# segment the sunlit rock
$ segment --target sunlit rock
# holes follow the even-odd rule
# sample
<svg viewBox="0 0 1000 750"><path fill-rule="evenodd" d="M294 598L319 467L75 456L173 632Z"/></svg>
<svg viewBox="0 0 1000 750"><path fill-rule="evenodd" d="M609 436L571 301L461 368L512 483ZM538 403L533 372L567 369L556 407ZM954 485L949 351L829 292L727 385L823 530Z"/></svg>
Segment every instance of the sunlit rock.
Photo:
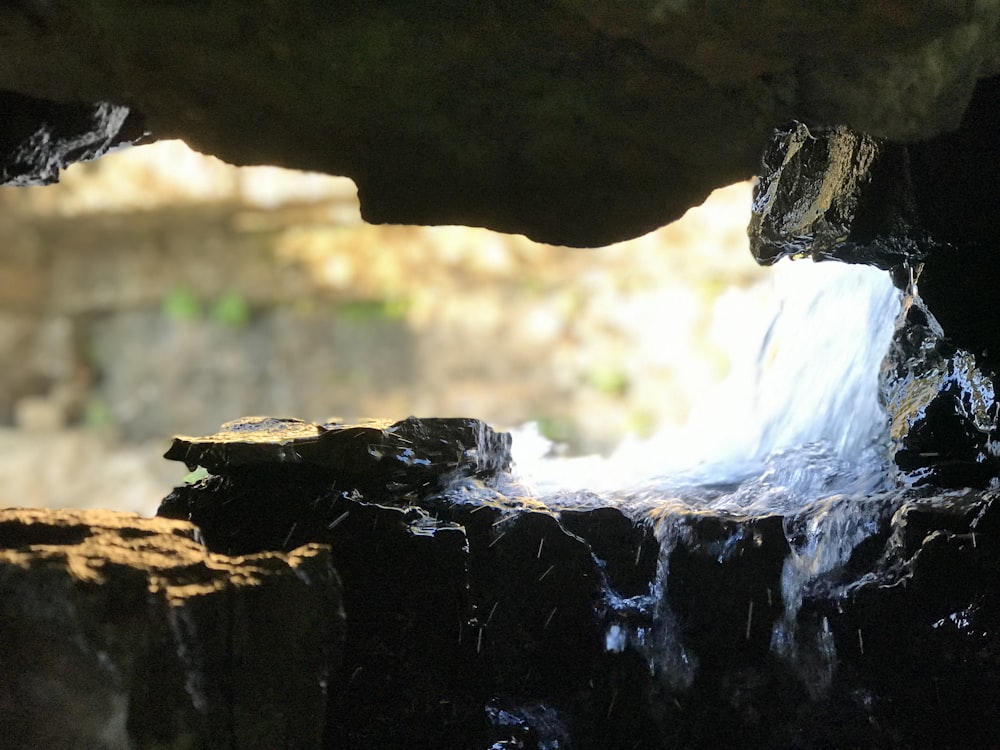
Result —
<svg viewBox="0 0 1000 750"><path fill-rule="evenodd" d="M4 510L0 512L0 683L0 744L13 750L68 747L115 750L132 747L317 747L325 720L328 676L339 660L342 619L339 581L330 564L328 551L312 544L283 555L271 552L237 559L211 553L198 541L199 531L189 523L102 511Z"/></svg>
<svg viewBox="0 0 1000 750"><path fill-rule="evenodd" d="M915 297L910 300L895 333L881 373L882 392L890 418L895 462L906 484L945 487L986 487L1000 475L1000 445L997 441L1000 415L992 377L980 367L972 354L952 345L922 299Z"/></svg>
<svg viewBox="0 0 1000 750"><path fill-rule="evenodd" d="M751 251L759 264L770 265L785 257L865 263L886 269L917 266L933 246L930 240L919 231L909 188L905 148L844 127L813 132L803 123L797 123L776 132L763 158L763 172L755 188L752 220L749 229Z"/></svg>

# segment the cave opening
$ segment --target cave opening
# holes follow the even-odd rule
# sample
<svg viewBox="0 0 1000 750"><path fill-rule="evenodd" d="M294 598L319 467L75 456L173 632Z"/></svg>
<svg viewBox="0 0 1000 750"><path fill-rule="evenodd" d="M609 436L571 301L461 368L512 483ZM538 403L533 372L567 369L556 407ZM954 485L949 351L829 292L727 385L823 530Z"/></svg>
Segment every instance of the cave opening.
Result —
<svg viewBox="0 0 1000 750"><path fill-rule="evenodd" d="M191 469L150 518L97 510L9 508L0 512L0 726L10 747L390 747L561 748L990 746L1000 686L997 355L994 292L1000 165L996 14L885 10L850 17L831 10L797 41L739 10L707 9L666 44L614 10L555 8L505 27L502 3L461 35L461 19L349 7L338 27L310 18L310 42L351 50L393 100L366 110L354 69L334 65L333 116L317 106L285 131L274 100L236 128L230 117L250 86L220 87L243 34L214 39L221 64L174 70L175 99L150 82L174 48L158 33L138 52L120 19L109 17L136 69L127 97L58 56L28 66L24 50L62 30L66 11L45 3L12 3L11 56L32 73L0 97L9 118L0 131L2 198L3 423L21 425L4 453L4 505L29 506L62 454L62 427L161 442L169 419L224 418L175 438L166 455ZM719 294L720 242L702 242L694 262L643 237L629 248L544 249L515 237L464 239L455 228L373 227L360 222L351 184L310 177L287 202L270 191L280 176L221 177L227 197L211 207L162 207L136 174L121 213L102 211L112 188L11 221L29 181L51 181L63 165L142 138L149 123L190 131L207 150L355 174L366 218L464 218L585 246L640 232L696 203L714 186L749 177L762 152L756 185L727 188L747 208L752 256L778 269L737 271L741 281L791 267L837 271L815 283L793 276L781 316L752 314L748 296ZM693 391L769 413L771 396L787 408L701 474L649 478L627 463L621 481L604 459L547 461L570 475L537 481L512 473L511 435L466 412L478 387L498 408L525 407L548 438L580 453L611 449L610 433L649 432L673 410L677 424L699 409L644 385L647 374L674 369L662 323L701 310L689 338L704 347L717 307L747 347L760 391L744 395L722 375L740 368L711 351L689 378ZM255 71L284 105L323 99L276 28L302 19L269 5ZM246 416L262 392L282 411L325 401L390 420L354 423L327 414ZM42 461L16 489L9 481L28 433L39 437ZM624 353L620 340L642 319L660 331L641 357ZM808 367L788 375L779 347L790 321L806 329L790 348ZM671 445L627 443L634 455L699 454L688 436ZM708 420L713 448L736 436L735 406ZM460 76L473 107L460 110L443 78L418 76L422 66ZM128 467L82 452L119 486L136 487ZM722 226L709 205L691 211L698 240ZM143 354L127 376L116 369L126 340ZM557 387L525 396L542 361L558 363L540 383ZM504 293L469 292L471 276L499 280ZM126 216L137 221L127 247L113 247ZM82 242L70 253L54 245L60 228ZM809 303L842 287L830 314ZM416 155L405 180L391 167L404 153ZM559 399L579 405L585 417L570 425ZM66 490L85 475L71 466L55 485ZM640 263L615 278L609 269L626 256ZM606 297L614 314L592 317L591 303ZM188 156L172 151L169 170L182 175ZM845 60L844 34L867 51ZM725 44L691 44L707 33L722 33ZM696 280L670 285L689 262ZM866 40L893 23L908 31ZM430 333L422 345L409 334L420 324ZM476 386L485 367L498 379ZM829 321L843 342L820 332Z"/></svg>

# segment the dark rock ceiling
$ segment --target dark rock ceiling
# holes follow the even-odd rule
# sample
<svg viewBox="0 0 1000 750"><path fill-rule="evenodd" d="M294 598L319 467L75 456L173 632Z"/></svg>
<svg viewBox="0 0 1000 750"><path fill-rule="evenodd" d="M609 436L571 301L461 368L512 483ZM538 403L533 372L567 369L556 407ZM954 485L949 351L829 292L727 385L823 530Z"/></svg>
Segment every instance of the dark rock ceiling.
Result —
<svg viewBox="0 0 1000 750"><path fill-rule="evenodd" d="M940 0L806 4L791 0L721 3L645 0L616 4L571 0L542 3L460 2L164 2L21 0L0 5L0 92L0 183L52 179L53 169L135 137L138 120L155 138L177 137L235 164L267 163L350 176L358 184L364 216L371 222L480 225L560 244L592 246L632 237L673 220L719 186L754 175L773 127L795 120L815 126L845 125L877 137L908 141L930 138L957 126L977 79L1000 72L1000 2L957 3Z"/></svg>

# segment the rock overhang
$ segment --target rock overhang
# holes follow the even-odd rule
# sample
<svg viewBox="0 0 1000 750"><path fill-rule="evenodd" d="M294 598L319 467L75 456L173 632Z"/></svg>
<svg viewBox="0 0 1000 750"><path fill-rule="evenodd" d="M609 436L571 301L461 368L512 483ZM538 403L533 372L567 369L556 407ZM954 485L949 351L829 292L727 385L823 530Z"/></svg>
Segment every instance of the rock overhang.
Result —
<svg viewBox="0 0 1000 750"><path fill-rule="evenodd" d="M154 137L177 137L235 164L269 163L350 176L358 185L364 218L374 223L477 224L557 244L593 246L633 237L674 220L715 188L754 175L773 127L794 119L816 126L846 125L875 136L907 141L932 137L957 126L978 78L1000 72L1000 3L856 3L847 8L763 2L698 6L649 1L619 6L570 0L539 6L511 2L410 4L268 3L258 9L217 2L188 7L106 1L80 4L13 3L0 11L6 53L0 64L0 89L45 102L76 103L111 102L139 114ZM80 157L71 149L42 157L38 177ZM111 133L106 122L100 143L135 139L135 131ZM43 133L63 124L52 117L38 121Z"/></svg>

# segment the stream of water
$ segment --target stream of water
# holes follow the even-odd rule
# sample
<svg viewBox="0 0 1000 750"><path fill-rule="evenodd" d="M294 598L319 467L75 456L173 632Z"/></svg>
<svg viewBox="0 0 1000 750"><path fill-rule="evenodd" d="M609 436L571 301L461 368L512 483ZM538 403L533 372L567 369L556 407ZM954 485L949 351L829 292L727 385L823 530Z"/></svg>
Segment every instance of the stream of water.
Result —
<svg viewBox="0 0 1000 750"><path fill-rule="evenodd" d="M755 341L736 341L729 376L703 394L684 426L665 428L648 440L627 439L611 457L546 458L549 444L529 427L514 435L514 457L520 479L541 495L585 489L639 501L645 496L680 495L695 503L750 512L786 512L835 493L868 494L884 487L890 474L886 461L887 418L876 393L880 364L888 347L902 299L886 273L870 267L841 264L785 261L776 265L767 310L743 310L758 320Z"/></svg>
<svg viewBox="0 0 1000 750"><path fill-rule="evenodd" d="M732 519L780 515L790 551L783 564L780 595L784 614L772 624L771 649L796 671L809 693L820 696L830 684L837 656L828 628L802 632L798 617L805 596L823 575L845 563L859 543L876 532L894 503L871 497L889 488L892 473L888 455L888 418L878 399L878 375L901 307L901 296L886 273L871 268L834 263L784 262L775 268L774 288L755 340L743 342L727 380L703 393L704 397L683 428L663 430L648 441L630 440L609 458L545 459L546 443L530 430L514 436L514 450L521 481L552 505L615 501L636 518L651 519L660 546L656 579L647 595L623 601L608 585L605 592L611 617L605 638L609 652L632 647L645 655L652 671L672 691L691 686L700 668L679 630L667 596L671 555L677 544L692 545L689 510L711 511ZM633 620L636 611L657 624L651 630L626 624ZM722 550L741 543L743 532L738 524L731 539L720 542Z"/></svg>

